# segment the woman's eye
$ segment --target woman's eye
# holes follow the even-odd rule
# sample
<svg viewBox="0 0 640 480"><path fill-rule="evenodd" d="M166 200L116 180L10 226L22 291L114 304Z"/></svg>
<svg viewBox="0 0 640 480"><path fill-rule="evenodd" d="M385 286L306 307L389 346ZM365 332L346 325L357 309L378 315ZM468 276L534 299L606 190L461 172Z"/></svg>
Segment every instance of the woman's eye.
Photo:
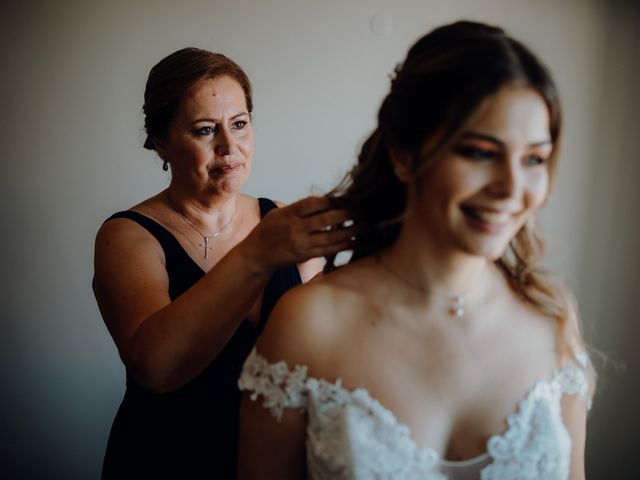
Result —
<svg viewBox="0 0 640 480"><path fill-rule="evenodd" d="M207 136L213 134L215 134L216 129L210 126L206 126L196 130L196 134L199 136Z"/></svg>
<svg viewBox="0 0 640 480"><path fill-rule="evenodd" d="M248 122L245 120L239 120L235 122L234 121L233 126L234 128L239 130L244 128L247 124Z"/></svg>
<svg viewBox="0 0 640 480"><path fill-rule="evenodd" d="M479 160L492 159L496 157L496 153L495 151L478 148L476 147L465 146L463 147L459 147L455 149L458 154L462 156L470 159Z"/></svg>
<svg viewBox="0 0 640 480"><path fill-rule="evenodd" d="M534 166L544 164L546 160L542 157L538 155L527 155L524 160L524 164L527 166Z"/></svg>

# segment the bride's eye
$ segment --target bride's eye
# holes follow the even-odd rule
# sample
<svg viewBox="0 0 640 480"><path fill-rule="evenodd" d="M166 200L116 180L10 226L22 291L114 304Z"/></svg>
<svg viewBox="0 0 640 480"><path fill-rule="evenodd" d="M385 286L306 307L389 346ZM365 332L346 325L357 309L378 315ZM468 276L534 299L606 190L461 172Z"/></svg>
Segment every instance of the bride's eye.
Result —
<svg viewBox="0 0 640 480"><path fill-rule="evenodd" d="M485 149L473 146L460 146L453 149L456 153L466 158L473 160L486 160L495 158L497 153L493 150Z"/></svg>
<svg viewBox="0 0 640 480"><path fill-rule="evenodd" d="M529 166L534 166L541 165L546 163L546 159L539 155L531 154L533 155L527 155L523 160L524 165Z"/></svg>

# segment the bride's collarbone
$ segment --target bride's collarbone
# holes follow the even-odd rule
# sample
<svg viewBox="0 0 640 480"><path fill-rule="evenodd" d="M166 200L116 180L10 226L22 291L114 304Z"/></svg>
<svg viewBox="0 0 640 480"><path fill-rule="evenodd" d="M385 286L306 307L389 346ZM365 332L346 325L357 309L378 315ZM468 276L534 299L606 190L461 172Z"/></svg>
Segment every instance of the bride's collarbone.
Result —
<svg viewBox="0 0 640 480"><path fill-rule="evenodd" d="M417 445L434 449L444 458L453 460L468 459L485 452L488 439L492 436L504 433L509 415L515 413L521 400L527 396L537 381L549 379L554 369L553 354L543 355L545 341L538 339L528 351L517 353L518 346L500 348L499 343L484 351L456 349L436 342L429 348L420 349L420 341L405 344L392 337L385 342L353 348L350 353L361 360L355 361L345 358L346 363L358 368L342 368L344 386L348 389L364 388L370 396L391 412L401 424L408 426ZM510 357L513 361L505 362Z"/></svg>
<svg viewBox="0 0 640 480"><path fill-rule="evenodd" d="M454 324L468 319L445 318L438 322L419 317L416 312L404 305L382 304L375 298L351 313L339 329L343 347L338 350L329 380L340 378L346 390L363 389L397 418L398 422L408 426L417 445L431 448L450 459L470 458L483 452L490 437L505 431L507 417L516 411L519 403L530 391L536 381L549 378L555 366L553 325L540 320L539 316L523 310L513 312L511 308L495 310L494 316L470 316L469 321L487 323L477 327ZM510 321L505 317L513 313Z"/></svg>

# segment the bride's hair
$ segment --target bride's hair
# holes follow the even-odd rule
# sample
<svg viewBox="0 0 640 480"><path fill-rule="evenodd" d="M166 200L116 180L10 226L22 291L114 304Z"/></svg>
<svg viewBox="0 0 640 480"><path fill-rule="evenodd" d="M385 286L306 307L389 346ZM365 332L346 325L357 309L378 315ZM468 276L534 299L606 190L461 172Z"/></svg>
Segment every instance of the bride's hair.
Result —
<svg viewBox="0 0 640 480"><path fill-rule="evenodd" d="M435 29L420 39L409 50L406 60L396 67L390 89L379 110L377 127L363 145L356 164L339 185L328 194L335 207L347 209L362 231L357 235L351 261L379 252L396 241L401 228L406 199L406 187L394 174L389 150L408 153L413 159L411 166L413 179L427 170L439 153L450 147L464 129L466 123L485 100L507 85L522 85L534 90L545 100L549 115L549 129L553 150L547 164L551 187L555 180L557 168L557 153L561 127L561 109L556 87L548 70L529 49L497 27L465 20ZM583 348L576 311L570 293L536 266L544 251L544 243L535 221L531 218L511 241L508 250L496 263L506 276L513 290L541 312L557 321L559 347L571 353ZM327 257L326 272L335 268L335 256Z"/></svg>

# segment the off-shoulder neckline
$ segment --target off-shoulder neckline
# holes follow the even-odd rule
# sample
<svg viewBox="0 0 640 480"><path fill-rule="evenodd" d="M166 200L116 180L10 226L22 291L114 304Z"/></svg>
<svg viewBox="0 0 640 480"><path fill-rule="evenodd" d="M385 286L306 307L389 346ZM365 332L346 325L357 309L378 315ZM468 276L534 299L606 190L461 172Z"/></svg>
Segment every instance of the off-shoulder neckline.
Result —
<svg viewBox="0 0 640 480"><path fill-rule="evenodd" d="M311 377L306 375L307 367L303 365L295 365L294 369L289 369L287 362L283 360L270 364L267 359L261 356L254 347L250 356L255 356L270 366L282 366L288 373L302 368L305 373L304 378L305 383L311 381L318 382L318 385L328 387L335 390L342 395L352 399L363 396L378 418L386 417L391 421L394 428L402 432L414 450L433 459L435 464L449 468L464 468L485 461L489 458L496 459L491 453L491 443L504 439L514 434L516 426L520 424L517 419L524 415L527 403L533 400L543 390L558 384L565 372L581 366L585 366L588 361L585 352L581 352L577 355L575 360L571 360L561 367L556 367L550 375L546 378L536 380L533 385L524 395L517 404L513 412L509 414L505 420L506 428L501 432L492 435L487 439L485 452L469 459L459 460L446 460L434 448L420 446L412 436L410 426L399 421L393 411L385 406L381 402L371 395L365 387L357 387L350 390L342 386L342 381L340 377L333 382L320 378ZM559 396L563 394L562 389ZM489 465L484 465L483 469Z"/></svg>

